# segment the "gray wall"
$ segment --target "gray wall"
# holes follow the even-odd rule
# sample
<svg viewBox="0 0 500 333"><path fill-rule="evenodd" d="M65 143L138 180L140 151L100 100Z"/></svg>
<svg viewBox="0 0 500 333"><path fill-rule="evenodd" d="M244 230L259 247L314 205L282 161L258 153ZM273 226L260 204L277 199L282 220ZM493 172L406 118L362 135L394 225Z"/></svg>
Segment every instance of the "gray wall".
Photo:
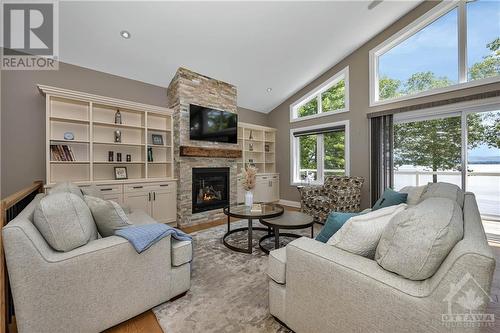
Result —
<svg viewBox="0 0 500 333"><path fill-rule="evenodd" d="M268 126L268 115L264 113L258 112L248 109L240 107L238 107L238 121L253 124L264 126Z"/></svg>
<svg viewBox="0 0 500 333"><path fill-rule="evenodd" d="M369 204L369 124L366 113L426 102L445 99L493 90L500 89L499 83L442 94L375 107L369 107L369 51L395 33L436 5L439 2L426 2L416 8L324 73L319 77L296 93L269 113L268 126L278 128L276 153L277 170L280 174L280 194L282 199L298 201L299 197L296 187L290 185L290 143L289 134L290 128L301 127L350 119L350 149L351 175L365 177L365 184L363 188L362 204L366 208ZM328 79L346 66L349 66L350 94L350 112L293 123L289 122L289 105Z"/></svg>
<svg viewBox="0 0 500 333"><path fill-rule="evenodd" d="M160 106L167 106L166 88L149 84L72 65L60 63L58 71L1 71L1 193L2 197L13 193L30 184L35 180L45 180L45 98L38 90L36 85L41 84L53 86ZM265 125L266 115L249 110L239 108L239 112L241 121Z"/></svg>

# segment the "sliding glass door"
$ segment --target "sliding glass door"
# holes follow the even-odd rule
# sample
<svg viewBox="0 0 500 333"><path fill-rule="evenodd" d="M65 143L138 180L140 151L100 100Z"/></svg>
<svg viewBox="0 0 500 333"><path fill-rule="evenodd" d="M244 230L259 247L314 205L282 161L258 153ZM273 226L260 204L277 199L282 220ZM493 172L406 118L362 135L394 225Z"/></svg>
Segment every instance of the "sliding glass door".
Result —
<svg viewBox="0 0 500 333"><path fill-rule="evenodd" d="M459 110L449 110L441 112L430 110L426 112L398 115L394 116L394 186L396 190L406 186L418 186L433 182L447 182L455 184L466 190L475 193L481 214L486 218L500 221L500 105L490 105L485 107L477 106Z"/></svg>

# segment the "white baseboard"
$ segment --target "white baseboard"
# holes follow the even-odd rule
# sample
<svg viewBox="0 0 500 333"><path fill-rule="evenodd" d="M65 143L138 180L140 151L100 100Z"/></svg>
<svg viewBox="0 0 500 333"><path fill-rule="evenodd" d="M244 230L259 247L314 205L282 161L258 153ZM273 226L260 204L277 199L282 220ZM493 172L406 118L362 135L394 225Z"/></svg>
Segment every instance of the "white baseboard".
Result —
<svg viewBox="0 0 500 333"><path fill-rule="evenodd" d="M301 207L300 202L287 200L281 199L277 202L282 205L296 208L300 208Z"/></svg>

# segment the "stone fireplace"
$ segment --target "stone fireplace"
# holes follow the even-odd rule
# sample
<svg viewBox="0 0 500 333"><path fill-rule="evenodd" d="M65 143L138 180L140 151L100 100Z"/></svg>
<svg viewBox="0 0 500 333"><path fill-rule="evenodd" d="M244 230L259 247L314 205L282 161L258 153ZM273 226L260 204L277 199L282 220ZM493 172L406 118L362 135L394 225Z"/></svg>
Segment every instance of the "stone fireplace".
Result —
<svg viewBox="0 0 500 333"><path fill-rule="evenodd" d="M222 202L198 203L199 187L198 171L202 169L225 170L227 177L227 194L223 204L235 203L237 199L237 158L217 157L185 156L180 153L188 148L198 147L207 150L233 150L237 152L242 149L236 144L190 140L189 131L189 105L193 104L231 112L237 114L237 107L236 100L237 96L236 87L230 84L196 73L184 68L179 68L168 88L167 94L169 107L174 110L174 144L175 176L178 180L177 205L177 220L180 227L190 226L218 219L224 218ZM208 188L209 194L213 196L220 189L214 185L213 189ZM207 179L204 186L207 187Z"/></svg>

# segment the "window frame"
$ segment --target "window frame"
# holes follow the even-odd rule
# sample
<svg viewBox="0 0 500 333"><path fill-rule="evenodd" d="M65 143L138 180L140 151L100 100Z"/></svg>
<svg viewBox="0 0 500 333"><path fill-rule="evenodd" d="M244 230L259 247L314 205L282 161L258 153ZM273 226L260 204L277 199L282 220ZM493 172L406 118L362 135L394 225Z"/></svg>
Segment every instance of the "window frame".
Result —
<svg viewBox="0 0 500 333"><path fill-rule="evenodd" d="M349 65L335 74L330 78L314 89L306 94L290 105L290 122L294 122L306 120L340 113L349 112ZM322 93L338 83L344 79L345 87L344 108L327 112L323 112L322 108L321 97ZM318 101L318 113L312 115L301 117L297 117L297 109L314 99L315 97Z"/></svg>
<svg viewBox="0 0 500 333"><path fill-rule="evenodd" d="M444 1L436 6L414 21L369 51L369 79L370 107L398 102L453 91L498 82L500 82L500 75L482 79L468 81L467 48L467 31L466 8L466 1L462 0L458 1ZM383 54L428 26L450 11L458 7L457 17L458 31L458 83L445 87L428 90L414 94L383 100L379 100L379 75L378 60Z"/></svg>
<svg viewBox="0 0 500 333"><path fill-rule="evenodd" d="M302 131L318 130L330 127L344 127L344 136L345 140L344 144L345 174L346 176L350 176L350 122L351 121L347 120L318 125L316 125L290 129L290 186L305 185L306 183L299 180L301 179L295 177L298 176L299 164L299 142L298 137L294 137L294 133ZM324 164L324 147L323 136L317 138L317 165L318 181L307 183L313 185L322 185L324 181L324 176L323 172Z"/></svg>

